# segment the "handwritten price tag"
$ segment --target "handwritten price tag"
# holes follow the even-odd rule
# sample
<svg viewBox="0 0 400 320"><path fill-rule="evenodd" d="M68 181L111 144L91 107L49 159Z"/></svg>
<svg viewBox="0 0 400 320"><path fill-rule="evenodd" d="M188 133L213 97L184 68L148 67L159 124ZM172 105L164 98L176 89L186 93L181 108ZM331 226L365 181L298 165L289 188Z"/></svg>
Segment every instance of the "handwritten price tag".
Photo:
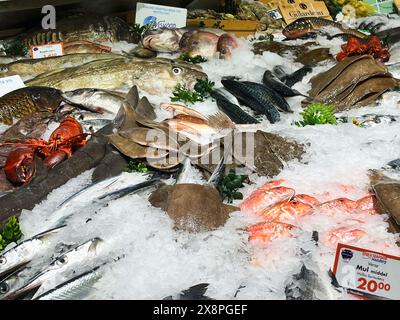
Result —
<svg viewBox="0 0 400 320"><path fill-rule="evenodd" d="M338 244L335 260L333 272L340 286L347 288L351 292L369 297L400 300L400 257L388 255L377 252L364 249L343 244Z"/></svg>
<svg viewBox="0 0 400 320"><path fill-rule="evenodd" d="M31 56L34 59L45 58L57 56L61 56L64 54L63 43L61 42L62 43L57 43L42 45L37 45L31 46L30 50Z"/></svg>
<svg viewBox="0 0 400 320"><path fill-rule="evenodd" d="M12 91L25 87L25 85L20 76L16 75L14 76L0 78L0 97Z"/></svg>

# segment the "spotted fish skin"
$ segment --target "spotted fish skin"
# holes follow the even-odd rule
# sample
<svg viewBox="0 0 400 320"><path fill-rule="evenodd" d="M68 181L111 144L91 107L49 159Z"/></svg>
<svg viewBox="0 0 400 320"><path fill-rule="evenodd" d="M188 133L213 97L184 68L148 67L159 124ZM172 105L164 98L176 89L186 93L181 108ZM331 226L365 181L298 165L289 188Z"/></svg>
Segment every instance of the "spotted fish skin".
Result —
<svg viewBox="0 0 400 320"><path fill-rule="evenodd" d="M137 41L131 29L127 23L118 17L104 16L90 14L88 15L77 15L57 20L57 29L53 30L33 30L20 36L21 39L28 48L32 45L41 45L53 42L68 42L82 40L97 42L113 42L122 41L133 42Z"/></svg>
<svg viewBox="0 0 400 320"><path fill-rule="evenodd" d="M26 87L11 92L1 97L0 98L0 122L1 122L7 125L13 125L13 118L20 118L36 112L54 112L60 104L62 100L60 91L52 88L44 87Z"/></svg>

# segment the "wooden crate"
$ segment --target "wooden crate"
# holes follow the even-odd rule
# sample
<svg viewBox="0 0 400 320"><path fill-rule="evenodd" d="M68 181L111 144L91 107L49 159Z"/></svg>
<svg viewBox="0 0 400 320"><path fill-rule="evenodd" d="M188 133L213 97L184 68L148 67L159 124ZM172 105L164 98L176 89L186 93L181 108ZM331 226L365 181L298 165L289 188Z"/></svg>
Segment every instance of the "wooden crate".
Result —
<svg viewBox="0 0 400 320"><path fill-rule="evenodd" d="M192 27L197 27L201 26L209 28L213 28L218 24L222 30L235 34L236 36L243 37L250 35L255 34L257 27L257 21L247 20L226 20L208 19L204 19L199 18L195 19L187 19L187 26Z"/></svg>

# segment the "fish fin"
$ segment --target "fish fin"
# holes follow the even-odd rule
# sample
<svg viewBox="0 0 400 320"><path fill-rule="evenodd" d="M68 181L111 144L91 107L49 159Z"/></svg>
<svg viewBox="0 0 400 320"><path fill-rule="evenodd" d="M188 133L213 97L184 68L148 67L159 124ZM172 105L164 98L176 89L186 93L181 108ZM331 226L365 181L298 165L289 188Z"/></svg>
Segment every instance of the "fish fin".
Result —
<svg viewBox="0 0 400 320"><path fill-rule="evenodd" d="M208 184L217 187L220 181L225 170L225 153L221 158L218 164L214 170L207 183Z"/></svg>
<svg viewBox="0 0 400 320"><path fill-rule="evenodd" d="M224 113L220 111L218 111L218 112L212 115L207 116L206 118L209 126L215 129L219 130L230 129L234 129L235 125L229 117Z"/></svg>
<svg viewBox="0 0 400 320"><path fill-rule="evenodd" d="M155 114L153 105L151 104L147 98L148 97L142 97L137 104L135 109L137 113L151 120L153 120L156 118L156 114Z"/></svg>
<svg viewBox="0 0 400 320"><path fill-rule="evenodd" d="M126 102L131 105L134 109L136 108L139 101L139 95L138 90L136 85L130 89L125 98L125 102Z"/></svg>
<svg viewBox="0 0 400 320"><path fill-rule="evenodd" d="M38 239L44 239L53 234L56 233L66 226L65 224L61 224L57 226L48 230L38 234L33 237L33 238Z"/></svg>
<svg viewBox="0 0 400 320"><path fill-rule="evenodd" d="M91 239L92 243L89 247L88 252L95 252L97 248L97 247L103 240L100 238L98 237Z"/></svg>

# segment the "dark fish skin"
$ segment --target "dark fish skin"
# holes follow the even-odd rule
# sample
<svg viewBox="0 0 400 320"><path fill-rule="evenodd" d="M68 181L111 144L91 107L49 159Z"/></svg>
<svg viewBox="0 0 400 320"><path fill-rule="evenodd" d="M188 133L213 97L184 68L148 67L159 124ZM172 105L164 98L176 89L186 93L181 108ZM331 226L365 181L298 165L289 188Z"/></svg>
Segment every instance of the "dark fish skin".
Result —
<svg viewBox="0 0 400 320"><path fill-rule="evenodd" d="M280 119L280 115L278 111L272 102L268 94L265 93L266 90L260 90L260 88L250 84L233 80L221 80L221 82L226 89L233 94L236 98L249 107L259 113L266 115L268 120L272 123L278 122Z"/></svg>
<svg viewBox="0 0 400 320"><path fill-rule="evenodd" d="M291 87L296 83L302 81L302 80L306 75L312 71L312 67L307 65L288 75L283 75L282 72L284 73L284 71L278 66L273 69L274 73L276 74L278 78L288 86Z"/></svg>
<svg viewBox="0 0 400 320"><path fill-rule="evenodd" d="M262 84L251 82L244 81L244 83L248 85L253 87L254 89L259 91L263 96L263 97L275 106L275 108L282 112L288 113L292 113L293 112L287 102L277 91Z"/></svg>
<svg viewBox="0 0 400 320"><path fill-rule="evenodd" d="M211 95L211 97L215 99L217 104L218 108L228 115L228 116L231 120L237 124L254 124L259 123L259 121L247 113L237 105L232 103L221 94L215 91L212 91L210 95Z"/></svg>
<svg viewBox="0 0 400 320"><path fill-rule="evenodd" d="M263 82L266 86L271 88L276 91L280 94L285 97L292 97L300 95L307 97L298 91L294 89L291 88L284 83L279 80L270 70L266 70L263 76Z"/></svg>
<svg viewBox="0 0 400 320"><path fill-rule="evenodd" d="M20 118L36 112L47 112L52 113L58 108L62 100L61 93L59 90L47 87L25 87L11 92L1 97L0 98L0 121L7 125L11 125L13 122L13 118Z"/></svg>
<svg viewBox="0 0 400 320"><path fill-rule="evenodd" d="M306 35L309 33L314 32L326 26L330 26L335 27L339 29L344 33L350 34L359 38L367 38L368 36L356 30L344 28L341 24L333 21L321 18L315 17L309 17L305 18L300 18L291 23L284 28L282 32L284 36L288 39L296 39Z"/></svg>
<svg viewBox="0 0 400 320"><path fill-rule="evenodd" d="M202 284L195 285L187 289L182 291L178 296L174 297L175 296L169 296L162 299L164 300L215 300L205 296L205 294L208 288L209 284L205 283L200 283Z"/></svg>

